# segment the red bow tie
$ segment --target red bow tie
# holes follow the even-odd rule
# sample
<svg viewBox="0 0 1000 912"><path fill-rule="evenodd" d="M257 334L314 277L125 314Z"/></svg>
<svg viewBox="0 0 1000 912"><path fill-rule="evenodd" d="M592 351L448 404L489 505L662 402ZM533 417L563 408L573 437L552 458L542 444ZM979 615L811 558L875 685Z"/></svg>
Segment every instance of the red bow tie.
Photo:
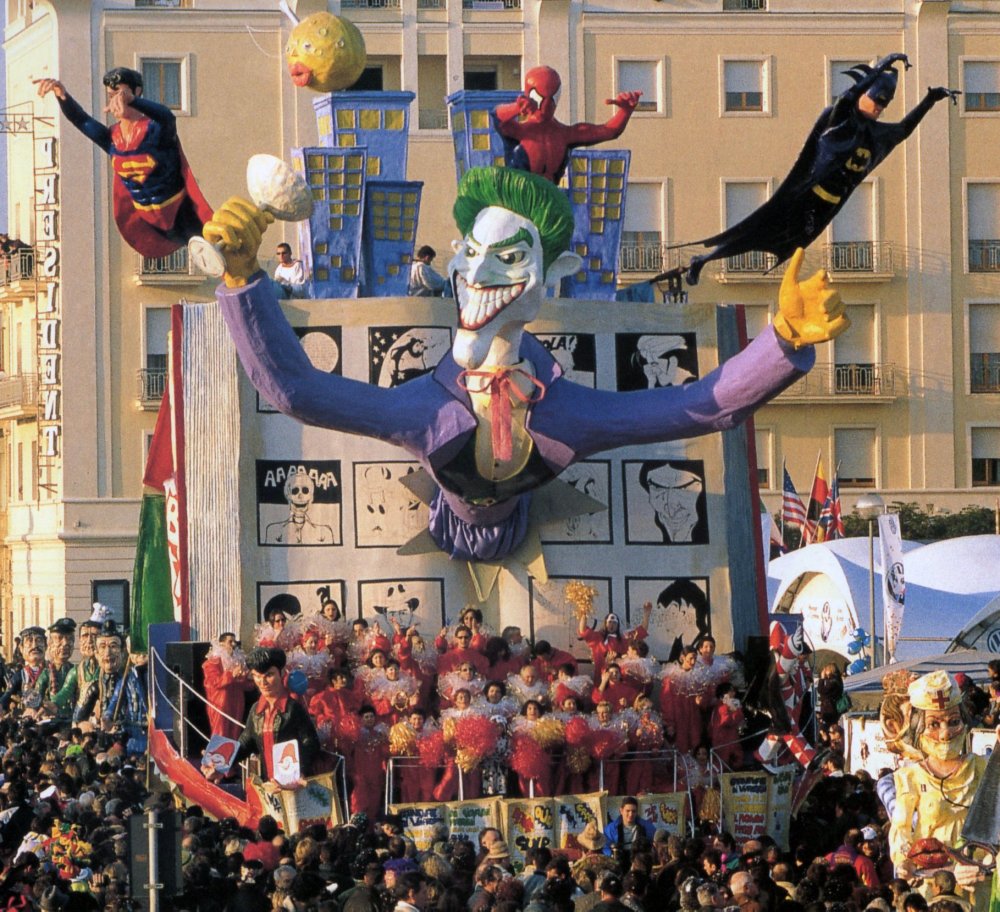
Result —
<svg viewBox="0 0 1000 912"><path fill-rule="evenodd" d="M535 377L520 368L505 368L495 371L463 370L457 378L458 385L468 392L490 393L490 408L491 440L494 458L501 462L511 460L513 451L512 436L512 411L511 400L512 396L524 403L542 401L546 391L545 385ZM522 376L536 387L536 395L525 395L512 379L515 374ZM472 377L485 378L488 382L479 389L470 390L466 381Z"/></svg>

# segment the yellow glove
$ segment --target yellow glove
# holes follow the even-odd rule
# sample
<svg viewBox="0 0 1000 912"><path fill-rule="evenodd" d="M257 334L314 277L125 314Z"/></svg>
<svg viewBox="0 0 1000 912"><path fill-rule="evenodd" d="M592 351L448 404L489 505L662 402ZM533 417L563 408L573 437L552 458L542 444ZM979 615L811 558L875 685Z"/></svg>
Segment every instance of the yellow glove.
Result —
<svg viewBox="0 0 1000 912"><path fill-rule="evenodd" d="M245 285L248 279L259 270L257 255L264 231L274 218L270 212L264 212L247 200L237 197L231 197L214 213L213 218L203 226L203 235L206 240L219 248L226 262L225 282L228 287L239 287Z"/></svg>
<svg viewBox="0 0 1000 912"><path fill-rule="evenodd" d="M838 292L830 285L827 270L820 270L804 282L798 282L798 276L804 256L804 249L798 248L793 255L785 272L779 294L779 311L773 322L776 332L798 350L802 347L832 340L850 326L850 321L844 314L845 307Z"/></svg>

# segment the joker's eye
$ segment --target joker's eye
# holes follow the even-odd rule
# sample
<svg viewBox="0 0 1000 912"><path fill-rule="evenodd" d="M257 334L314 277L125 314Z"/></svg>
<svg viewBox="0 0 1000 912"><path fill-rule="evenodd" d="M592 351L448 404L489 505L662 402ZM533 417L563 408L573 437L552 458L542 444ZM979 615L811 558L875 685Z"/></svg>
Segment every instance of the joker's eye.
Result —
<svg viewBox="0 0 1000 912"><path fill-rule="evenodd" d="M524 261L525 257L524 251L516 250L496 255L500 262L506 265L514 265Z"/></svg>

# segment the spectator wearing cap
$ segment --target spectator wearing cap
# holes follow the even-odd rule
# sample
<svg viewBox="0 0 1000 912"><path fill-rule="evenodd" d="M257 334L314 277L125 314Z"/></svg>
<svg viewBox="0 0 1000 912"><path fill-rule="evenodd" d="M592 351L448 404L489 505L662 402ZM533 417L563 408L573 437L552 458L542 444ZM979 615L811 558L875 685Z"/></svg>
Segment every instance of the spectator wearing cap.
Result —
<svg viewBox="0 0 1000 912"><path fill-rule="evenodd" d="M274 781L274 767L272 754L274 745L293 740L298 743L300 768L303 776L311 775L319 753L319 741L315 727L306 709L298 702L292 699L282 677L287 655L277 647L257 647L248 654L246 662L261 696L250 710L232 765L233 769L242 758L252 754L260 757L270 789L275 791L279 788ZM203 768L203 773L212 781L220 777L218 771Z"/></svg>
<svg viewBox="0 0 1000 912"><path fill-rule="evenodd" d="M71 708L67 705L60 706L56 701L74 667L70 661L75 645L76 622L72 618L65 617L58 620L48 628L48 660L40 678L38 688L44 702L52 714L61 719L68 719L71 715Z"/></svg>
<svg viewBox="0 0 1000 912"><path fill-rule="evenodd" d="M13 700L17 697L25 709L35 711L41 706L42 698L39 686L44 668L44 632L39 628L34 628L42 633L41 640L28 636L27 645L23 646L24 664L13 673L7 689L0 697L0 707L4 712L8 711Z"/></svg>
<svg viewBox="0 0 1000 912"><path fill-rule="evenodd" d="M102 623L92 617L79 625L79 642L81 661L69 671L62 687L55 696L53 701L58 709L72 716L74 710L87 692L88 686L98 679L99 667L96 657L96 642Z"/></svg>

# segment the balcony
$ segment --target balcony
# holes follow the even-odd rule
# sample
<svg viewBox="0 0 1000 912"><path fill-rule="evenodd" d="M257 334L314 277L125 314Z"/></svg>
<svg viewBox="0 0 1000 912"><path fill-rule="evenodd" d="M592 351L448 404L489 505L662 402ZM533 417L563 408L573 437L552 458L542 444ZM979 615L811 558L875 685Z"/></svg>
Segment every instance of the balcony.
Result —
<svg viewBox="0 0 1000 912"><path fill-rule="evenodd" d="M489 11L520 10L522 6L521 0L462 0L462 6L463 10L482 10Z"/></svg>
<svg viewBox="0 0 1000 912"><path fill-rule="evenodd" d="M166 388L168 373L165 369L161 370L151 369L140 369L137 373L137 397L141 406L146 407L157 407L165 392Z"/></svg>
<svg viewBox="0 0 1000 912"><path fill-rule="evenodd" d="M723 0L723 11L767 11L767 0Z"/></svg>
<svg viewBox="0 0 1000 912"><path fill-rule="evenodd" d="M749 251L749 252L724 259L716 277L720 283L766 280L781 281L781 272L775 269L778 260L774 255L761 251Z"/></svg>
<svg viewBox="0 0 1000 912"><path fill-rule="evenodd" d="M341 7L344 9L400 9L401 5L400 0L342 0Z"/></svg>
<svg viewBox="0 0 1000 912"><path fill-rule="evenodd" d="M787 390L777 399L777 403L791 403L808 401L845 402L865 401L870 403L893 402L897 395L894 363L863 363L859 364L836 364L817 367Z"/></svg>
<svg viewBox="0 0 1000 912"><path fill-rule="evenodd" d="M135 0L135 8L192 8L193 4L192 0Z"/></svg>
<svg viewBox="0 0 1000 912"><path fill-rule="evenodd" d="M187 248L183 247L166 256L153 258L139 257L135 279L136 285L161 285L201 283L206 278L199 274L192 274L189 265Z"/></svg>
<svg viewBox="0 0 1000 912"><path fill-rule="evenodd" d="M418 119L419 129L424 130L442 130L449 129L449 121L447 111L434 109L421 109L418 113Z"/></svg>
<svg viewBox="0 0 1000 912"><path fill-rule="evenodd" d="M620 246L619 268L620 272L639 272L660 273L679 265L680 258L677 251L671 251L661 244L626 244Z"/></svg>
<svg viewBox="0 0 1000 912"><path fill-rule="evenodd" d="M1000 353L971 353L970 358L970 392L975 393L1000 393Z"/></svg>
<svg viewBox="0 0 1000 912"><path fill-rule="evenodd" d="M417 10L431 10L446 9L446 0L417 0Z"/></svg>
<svg viewBox="0 0 1000 912"><path fill-rule="evenodd" d="M35 276L35 268L37 260L35 249L29 247L24 247L5 257L0 255L0 284L4 289L19 285L24 282L33 280Z"/></svg>
<svg viewBox="0 0 1000 912"><path fill-rule="evenodd" d="M38 409L39 387L38 374L20 374L15 376L6 376L0 377L0 418L5 420L36 417Z"/></svg>
<svg viewBox="0 0 1000 912"><path fill-rule="evenodd" d="M887 278L894 275L893 246L888 242L879 242L867 240L837 242L823 246L823 265L831 273L835 273L838 279L883 277Z"/></svg>
<svg viewBox="0 0 1000 912"><path fill-rule="evenodd" d="M969 240L968 260L970 272L995 272L1000 271L1000 239L988 239L984 240Z"/></svg>

